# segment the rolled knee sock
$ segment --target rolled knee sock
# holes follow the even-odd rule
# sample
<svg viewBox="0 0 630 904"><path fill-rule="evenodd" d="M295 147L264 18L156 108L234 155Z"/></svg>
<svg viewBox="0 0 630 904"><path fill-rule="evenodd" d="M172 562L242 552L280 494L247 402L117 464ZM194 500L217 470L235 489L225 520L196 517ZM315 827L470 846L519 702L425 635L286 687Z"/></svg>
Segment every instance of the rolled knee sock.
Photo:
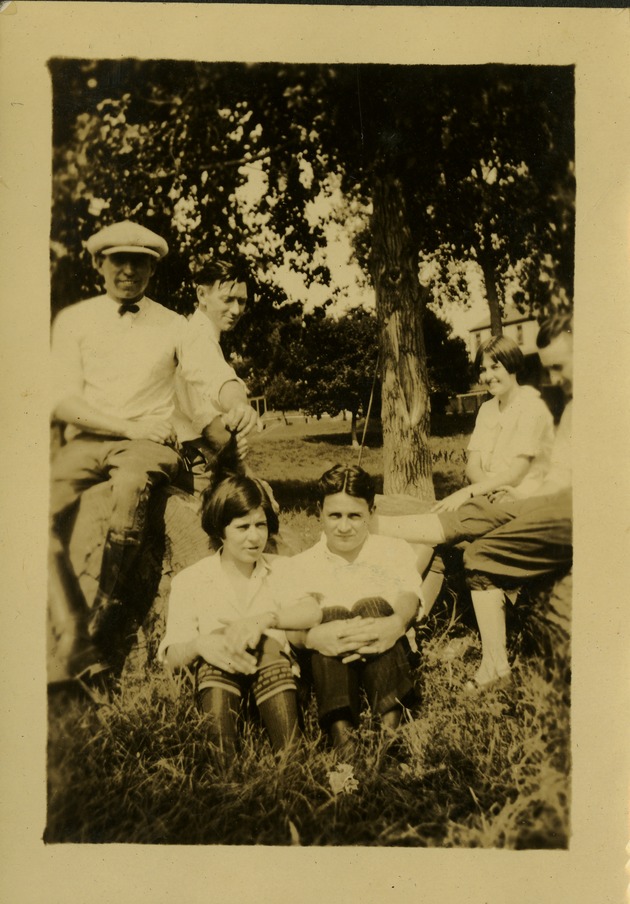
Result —
<svg viewBox="0 0 630 904"><path fill-rule="evenodd" d="M394 611L391 605L382 597L367 597L359 600L353 605L351 614L354 616L358 615L367 618L371 617L376 618L392 615Z"/></svg>
<svg viewBox="0 0 630 904"><path fill-rule="evenodd" d="M330 606L322 609L322 623L327 623L332 621L348 619L352 617L352 613L348 610L339 606Z"/></svg>

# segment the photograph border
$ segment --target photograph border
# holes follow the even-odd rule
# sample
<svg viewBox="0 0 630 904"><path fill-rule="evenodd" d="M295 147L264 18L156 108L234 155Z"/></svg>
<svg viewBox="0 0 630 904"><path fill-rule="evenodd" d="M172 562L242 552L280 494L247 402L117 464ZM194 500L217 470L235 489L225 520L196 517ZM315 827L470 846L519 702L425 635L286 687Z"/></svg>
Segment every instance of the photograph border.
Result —
<svg viewBox="0 0 630 904"><path fill-rule="evenodd" d="M623 870L628 833L627 679L624 590L628 584L627 513L623 511L628 494L628 323L629 91L628 11L615 9L419 8L127 3L16 1L0 13L0 91L4 116L0 150L5 169L2 179L3 296L8 326L2 340L2 387L6 423L3 438L3 558L6 605L0 616L7 643L2 679L7 741L2 765L3 819L1 841L6 866L1 886L8 901L29 902L136 900L162 902L179 893L189 901L266 902L287 894L308 902L324 896L334 872L335 898L360 897L364 902L438 898L443 902L618 901L627 883ZM48 391L51 84L46 64L52 56L161 58L293 62L376 62L461 64L486 62L575 63L577 154L575 492L576 550L574 585L572 720L573 779L572 836L569 852L364 849L281 849L112 845L43 845L46 791L45 646L44 617L48 484Z"/></svg>

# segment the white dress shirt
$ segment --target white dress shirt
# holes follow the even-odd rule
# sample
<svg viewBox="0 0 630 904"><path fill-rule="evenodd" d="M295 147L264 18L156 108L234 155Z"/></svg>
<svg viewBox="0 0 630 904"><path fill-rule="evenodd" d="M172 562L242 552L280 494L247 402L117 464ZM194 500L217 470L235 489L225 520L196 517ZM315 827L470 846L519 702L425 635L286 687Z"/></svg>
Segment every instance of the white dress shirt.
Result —
<svg viewBox="0 0 630 904"><path fill-rule="evenodd" d="M322 607L339 606L349 610L361 598L380 596L392 604L399 592L409 592L422 599L421 578L416 566L416 554L405 540L372 534L368 535L355 560L351 562L329 550L326 538L324 534L313 547L288 559L284 588L286 593L293 587L295 595L316 594Z"/></svg>
<svg viewBox="0 0 630 904"><path fill-rule="evenodd" d="M245 386L234 370L226 361L219 341L220 333L216 325L198 308L188 320L185 329L187 357L185 370L181 365L177 368L174 424L180 441L195 439L200 436L204 427L223 410L219 402L219 394L225 383L235 381Z"/></svg>
<svg viewBox="0 0 630 904"><path fill-rule="evenodd" d="M481 458L481 466L486 474L490 476L510 468L518 457L524 456L531 459L530 467L518 486L520 495L526 496L535 491L549 469L551 451L554 440L553 418L547 406L536 389L530 386L519 386L515 396L503 410L499 408L498 400L494 398L484 403L479 410L472 435L468 447L468 451L479 451Z"/></svg>
<svg viewBox="0 0 630 904"><path fill-rule="evenodd" d="M60 312L53 325L52 340L53 384L52 410L66 397L79 396L105 414L138 422L156 419L173 420L174 406L175 374L179 363L182 379L190 381L192 389L192 412L196 423L205 427L217 414L210 400L216 391L211 368L205 364L215 354L207 339L204 354L204 338L193 335L185 318L146 297L137 302L139 311L119 313L119 303L106 294L71 305ZM65 431L69 439L82 431L70 424Z"/></svg>

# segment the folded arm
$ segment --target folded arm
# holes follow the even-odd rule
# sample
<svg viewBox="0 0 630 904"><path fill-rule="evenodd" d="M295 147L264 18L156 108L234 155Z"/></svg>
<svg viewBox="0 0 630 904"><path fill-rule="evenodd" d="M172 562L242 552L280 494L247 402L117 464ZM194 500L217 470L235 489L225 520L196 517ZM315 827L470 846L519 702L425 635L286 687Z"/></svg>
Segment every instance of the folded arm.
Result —
<svg viewBox="0 0 630 904"><path fill-rule="evenodd" d="M406 632L418 613L419 599L415 594L408 591L399 591L391 603L394 614L375 619L372 627L374 638L357 647L356 652L359 656L376 655L382 653L391 648Z"/></svg>
<svg viewBox="0 0 630 904"><path fill-rule="evenodd" d="M225 630L226 641L229 648L236 651L242 651L249 647L254 648L258 643L262 635L270 629L275 629L293 631L302 631L312 627L321 621L321 610L315 598L311 596L306 596L293 604L274 610L240 619L227 626Z"/></svg>

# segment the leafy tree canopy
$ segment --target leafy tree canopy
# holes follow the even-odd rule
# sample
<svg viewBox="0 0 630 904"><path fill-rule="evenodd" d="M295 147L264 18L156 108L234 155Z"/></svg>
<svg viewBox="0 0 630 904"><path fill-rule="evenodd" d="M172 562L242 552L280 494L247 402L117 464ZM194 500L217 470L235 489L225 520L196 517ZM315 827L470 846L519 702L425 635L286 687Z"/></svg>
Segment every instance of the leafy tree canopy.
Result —
<svg viewBox="0 0 630 904"><path fill-rule="evenodd" d="M172 248L168 266L159 267L153 295L179 311L191 310L192 296L187 280L187 261L196 251L243 252L256 264L261 312L277 309L285 301L277 272L284 266L302 273L307 286L315 281L334 290L323 250L326 244L322 218L312 215L340 182L346 203L369 212L368 228L356 238L356 253L375 290L381 366L386 489L431 495L428 439L430 378L422 324L429 292L444 306L460 296L466 285L457 275L457 268L470 263L481 272L494 332L501 330L500 311L509 286L512 299L543 309L571 297L573 265L573 71L571 67L218 64L171 61L104 61L52 60L54 111L53 309L96 291L96 282L81 242L102 225L127 216L169 237ZM418 270L431 262L434 281L427 288L419 284Z"/></svg>

